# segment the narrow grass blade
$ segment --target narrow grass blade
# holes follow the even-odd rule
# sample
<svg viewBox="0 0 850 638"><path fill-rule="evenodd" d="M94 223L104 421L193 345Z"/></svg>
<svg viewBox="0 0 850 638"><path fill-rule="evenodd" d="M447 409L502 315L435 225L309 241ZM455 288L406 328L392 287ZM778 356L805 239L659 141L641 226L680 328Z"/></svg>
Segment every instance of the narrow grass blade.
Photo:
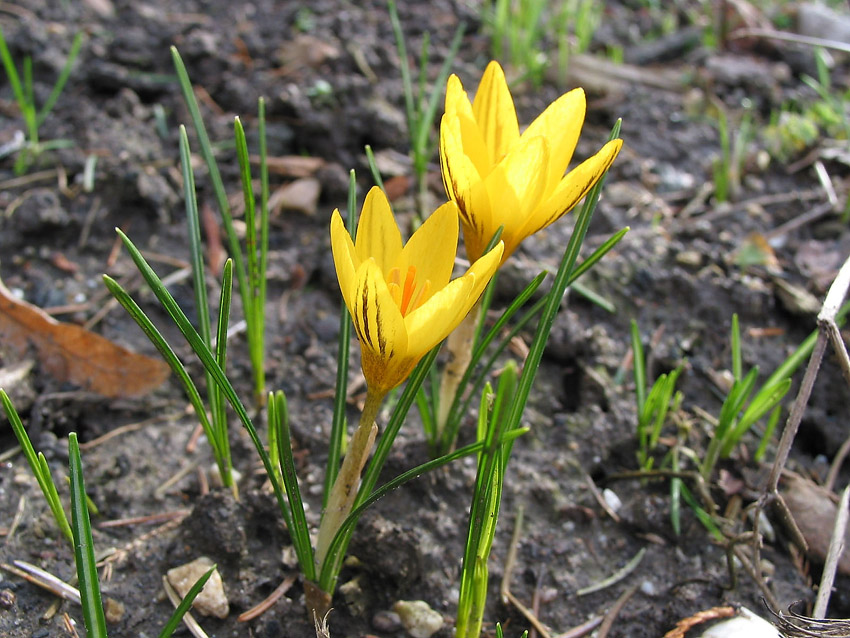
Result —
<svg viewBox="0 0 850 638"><path fill-rule="evenodd" d="M681 495L683 499L694 512L698 519L709 532L716 541L722 543L725 539L724 535L715 522L711 515L702 508L696 500L687 486L683 483L680 484Z"/></svg>
<svg viewBox="0 0 850 638"><path fill-rule="evenodd" d="M266 134L265 99L261 97L258 101L258 125L261 191L260 196L259 277L257 294L254 299L255 305L255 312L256 334L259 335L258 343L251 344L254 362L255 380L255 391L260 393L265 392L265 358L266 354L265 333L265 312L267 292L267 281L269 241L269 181L267 141Z"/></svg>
<svg viewBox="0 0 850 638"><path fill-rule="evenodd" d="M309 527L306 518L297 477L292 449L292 442L289 421L288 408L285 395L282 391L274 392L273 401L269 405L269 427L277 430L279 460L283 481L290 506L293 524L289 529L290 534L293 538L293 543L307 545L311 543Z"/></svg>
<svg viewBox="0 0 850 638"><path fill-rule="evenodd" d="M632 361L633 373L635 384L635 391L637 406L637 410L639 415L643 413L647 395L646 384L646 373L644 351L637 323L633 318L630 323L632 352L633 354Z"/></svg>
<svg viewBox="0 0 850 638"><path fill-rule="evenodd" d="M2 60L3 65L17 103L22 112L26 109L27 103L17 68L8 49L3 31L0 28L0 60Z"/></svg>
<svg viewBox="0 0 850 638"><path fill-rule="evenodd" d="M135 264L152 290L185 338L206 369L210 371L216 384L219 386L248 433L268 475L282 514L288 527L292 528L292 520L287 502L281 485L277 480L274 467L244 405L224 372L217 363L213 355L164 285L132 242L120 229L116 229ZM315 567L312 546L295 546L301 569L307 580L315 580Z"/></svg>
<svg viewBox="0 0 850 638"><path fill-rule="evenodd" d="M568 284L603 185L605 181L604 175L590 191L578 216L571 237L549 294L546 305L539 320L537 330L528 353L519 382L515 400L507 419L505 428L507 432L518 427L552 327L563 296ZM611 132L611 139L617 138L621 124L619 120Z"/></svg>
<svg viewBox="0 0 850 638"><path fill-rule="evenodd" d="M428 157L432 152L426 149L431 126L440 103L440 98L449 76L453 64L463 40L466 26L462 21L457 27L454 34L447 54L435 80L426 105L421 115L419 128L416 139L412 141L415 147L426 151ZM421 65L423 72L426 65Z"/></svg>
<svg viewBox="0 0 850 638"><path fill-rule="evenodd" d="M340 527L329 548L325 566L322 571L323 581L327 571L331 571L331 561L341 561L347 547L347 542L354 527L366 509L389 492L424 474L449 464L458 459L480 452L483 447L483 442L477 442L461 448L451 453L425 463L405 472L371 492L369 496L358 500L356 505ZM514 440L527 432L529 428L521 428L505 434L502 443Z"/></svg>
<svg viewBox="0 0 850 638"><path fill-rule="evenodd" d="M107 638L106 622L101 598L89 516L86 503L85 488L79 447L76 432L69 433L69 451L70 467L72 527L75 549L75 556L84 620L88 638Z"/></svg>
<svg viewBox="0 0 850 638"><path fill-rule="evenodd" d="M59 529L73 547L73 534L64 509L60 500L57 489L43 455L36 454L28 435L14 406L5 391L0 388L0 401L21 448L49 506Z"/></svg>
<svg viewBox="0 0 850 638"><path fill-rule="evenodd" d="M206 412L206 408L194 382L188 374L174 351L151 321L138 305L119 283L107 275L103 275L103 279L107 288L113 296L142 330L180 381L189 400L204 431L205 435L213 445L216 440L216 436Z"/></svg>
<svg viewBox="0 0 850 638"><path fill-rule="evenodd" d="M228 431L228 425L223 392L210 376L208 388L211 406L215 406L215 412L218 416L218 420L213 419L213 426L216 436L215 450L220 461L219 465L223 466L222 475L222 482L225 487L229 487L234 491L234 496L239 496L232 478L232 464ZM227 337L232 296L232 259L228 258L225 263L222 276L222 284L219 303L219 313L216 337L215 352L216 362L222 371L226 371L227 351Z"/></svg>
<svg viewBox="0 0 850 638"><path fill-rule="evenodd" d="M244 306L250 305L250 298L245 263L238 237L234 227L229 203L220 173L190 80L184 64L176 48L172 46L171 50L173 63L178 77L178 81L194 127L201 149L201 154L207 165L214 192L224 224L231 255L234 259L237 278L241 298Z"/></svg>
<svg viewBox="0 0 850 638"><path fill-rule="evenodd" d="M417 109L415 104L413 86L409 66L407 50L403 31L399 19L396 4L393 0L388 0L387 5L392 29L400 62L400 71L402 79L402 84L405 103L405 110L409 133L412 139L415 131L418 127Z"/></svg>
<svg viewBox="0 0 850 638"><path fill-rule="evenodd" d="M365 152L370 172L374 182L381 190L385 190L383 180L378 167L377 162L372 149L370 145L365 145Z"/></svg>
<svg viewBox="0 0 850 638"><path fill-rule="evenodd" d="M197 328L201 337L208 347L212 348L212 333L205 274L205 269L195 184L191 161L191 155L186 127L181 125L179 131L179 142L189 243L194 295L198 322ZM226 418L222 400L215 396L215 385L210 374L205 372L212 426L205 434L216 452L216 458L219 459L218 450L220 450L218 432L221 424ZM225 479L225 468L219 467L221 474ZM205 407L201 413L207 412Z"/></svg>
<svg viewBox="0 0 850 638"><path fill-rule="evenodd" d="M738 316L735 312L732 317L731 338L732 366L734 381L740 381L742 377L742 357L739 325Z"/></svg>
<svg viewBox="0 0 850 638"><path fill-rule="evenodd" d="M253 190L250 161L245 133L240 118L236 117L234 121L234 134L245 209L245 254L247 258L248 280L251 297L251 302L244 310L248 324L252 333L257 329L255 313L256 309L253 303L253 297L259 290L259 285L262 275L259 271L256 214L256 205ZM256 336L252 334L252 339Z"/></svg>
<svg viewBox="0 0 850 638"><path fill-rule="evenodd" d="M216 565L214 565L197 580L186 594L160 633L158 638L170 638L183 619L184 615L189 611L196 598L200 593L216 569Z"/></svg>
<svg viewBox="0 0 850 638"><path fill-rule="evenodd" d="M450 449L452 442L456 439L460 421L468 406L472 396L476 395L480 386L476 383L469 385L475 373L476 368L484 355L489 345L500 335L503 328L527 302L540 286L547 275L545 271L536 276L503 312L497 321L477 344L469 364L461 380L449 411L449 415L440 445L441 450ZM491 368L494 360L507 346L510 340L533 316L532 311L526 314L525 321L521 320L501 342L494 353L483 367L483 371L479 377L481 384ZM544 306L539 302L532 308L539 310Z"/></svg>
<svg viewBox="0 0 850 638"><path fill-rule="evenodd" d="M738 421L725 438L719 455L723 458L728 457L736 445L750 428L781 401L790 388L791 380L786 379L768 387L764 387L752 401Z"/></svg>
<svg viewBox="0 0 850 638"><path fill-rule="evenodd" d="M64 88L71 73L73 64L79 53L82 45L83 37L82 32L78 32L75 36L65 62L58 78L52 89L50 94L38 113L36 120L36 127L40 127L55 105Z"/></svg>

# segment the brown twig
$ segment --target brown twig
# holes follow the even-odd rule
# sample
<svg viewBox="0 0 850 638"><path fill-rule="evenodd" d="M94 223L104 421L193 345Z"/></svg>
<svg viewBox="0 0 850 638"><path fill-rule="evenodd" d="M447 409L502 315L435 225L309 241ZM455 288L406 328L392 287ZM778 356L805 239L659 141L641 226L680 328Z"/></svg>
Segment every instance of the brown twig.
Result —
<svg viewBox="0 0 850 638"><path fill-rule="evenodd" d="M603 622L601 624L597 633L597 638L606 638L617 616L625 605L636 592L639 586L637 583L626 590L617 600L611 608L605 615Z"/></svg>
<svg viewBox="0 0 850 638"><path fill-rule="evenodd" d="M192 510L184 509L143 516L109 520L98 523L97 527L101 529L120 527L142 524L147 524L160 523L177 519L183 519L191 513Z"/></svg>
<svg viewBox="0 0 850 638"><path fill-rule="evenodd" d="M843 443L834 457L823 486L827 490L832 491L844 461L850 451L850 436Z"/></svg>
<svg viewBox="0 0 850 638"><path fill-rule="evenodd" d="M522 527L523 509L520 505L517 511L514 527L507 554L503 571L503 576L500 586L500 593L503 603L511 602L537 631L542 638L551 638L549 631L539 620L532 610L526 607L510 590L510 583L516 562L516 554Z"/></svg>
<svg viewBox="0 0 850 638"><path fill-rule="evenodd" d="M286 577L276 589L264 600L255 606L239 615L236 619L240 622L246 622L255 619L264 613L278 600L285 594L294 583L296 579L296 575L291 575Z"/></svg>
<svg viewBox="0 0 850 638"><path fill-rule="evenodd" d="M848 501L850 501L850 485L843 490L836 514L836 518L820 584L812 616L816 619L822 619L826 617L826 613L839 560L844 550L844 540L848 522Z"/></svg>

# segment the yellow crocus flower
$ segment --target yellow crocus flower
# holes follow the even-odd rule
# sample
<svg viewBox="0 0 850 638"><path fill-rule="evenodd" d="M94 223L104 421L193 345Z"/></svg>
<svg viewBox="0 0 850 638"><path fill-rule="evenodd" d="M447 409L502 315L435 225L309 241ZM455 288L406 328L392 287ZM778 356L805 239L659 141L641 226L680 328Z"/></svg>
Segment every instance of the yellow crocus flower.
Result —
<svg viewBox="0 0 850 638"><path fill-rule="evenodd" d="M458 205L462 222L467 255L472 262L479 257L499 227L503 227L501 238L505 244L502 263L510 256L523 239L548 226L570 210L583 198L610 166L622 146L621 139L609 141L596 154L565 174L573 155L585 117L586 101L583 89L575 89L563 95L551 104L520 134L515 107L501 66L493 60L484 72L473 103L468 97L457 75L449 77L440 132L440 156L443 180L448 197Z"/></svg>
<svg viewBox="0 0 850 638"><path fill-rule="evenodd" d="M451 281L458 240L458 208L453 202L447 202L431 214L404 245L385 194L374 186L365 198L354 243L346 229L338 210L334 211L330 227L333 256L340 288L361 345L362 368L370 391L381 396L404 381L421 358L440 342L463 320L480 296L499 264L503 251L502 243L475 261L465 274Z"/></svg>

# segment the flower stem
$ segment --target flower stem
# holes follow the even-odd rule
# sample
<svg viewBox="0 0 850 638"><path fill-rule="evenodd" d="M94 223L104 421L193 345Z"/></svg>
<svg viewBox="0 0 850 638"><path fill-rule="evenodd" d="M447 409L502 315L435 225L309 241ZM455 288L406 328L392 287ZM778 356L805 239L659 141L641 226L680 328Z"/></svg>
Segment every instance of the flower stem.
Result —
<svg viewBox="0 0 850 638"><path fill-rule="evenodd" d="M362 471L374 445L378 429L375 421L385 393L377 393L369 388L358 427L351 438L339 473L331 489L327 502L327 506L322 516L318 534L316 555L317 565L321 569L331 543L339 528L350 512L356 497Z"/></svg>
<svg viewBox="0 0 850 638"><path fill-rule="evenodd" d="M438 447L442 446L442 437L446 427L450 411L461 381L471 361L479 314L480 302L478 302L457 327L448 337L445 345L449 357L441 376L435 441ZM447 447L454 447L454 440ZM444 448L443 453L450 451Z"/></svg>

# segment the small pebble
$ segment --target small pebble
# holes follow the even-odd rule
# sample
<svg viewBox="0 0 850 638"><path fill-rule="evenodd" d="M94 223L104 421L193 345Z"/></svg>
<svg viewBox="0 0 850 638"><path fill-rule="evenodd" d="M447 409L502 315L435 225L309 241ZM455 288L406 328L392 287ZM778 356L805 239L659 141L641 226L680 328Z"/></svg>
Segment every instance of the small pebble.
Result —
<svg viewBox="0 0 850 638"><path fill-rule="evenodd" d="M122 602L110 597L106 597L103 602L105 619L110 624L116 624L123 618L125 611L125 607Z"/></svg>
<svg viewBox="0 0 850 638"><path fill-rule="evenodd" d="M414 601L399 601L394 604L393 611L397 613L407 633L413 638L429 638L443 627L443 618L441 614L435 611L423 600Z"/></svg>
<svg viewBox="0 0 850 638"><path fill-rule="evenodd" d="M401 628L401 620L398 614L392 611L383 610L376 613L372 619L372 627L376 630L383 632L394 632Z"/></svg>
<svg viewBox="0 0 850 638"><path fill-rule="evenodd" d="M617 494L608 488L605 488L602 493L603 498L608 506L615 513L622 508L622 503L621 499L617 495Z"/></svg>
<svg viewBox="0 0 850 638"><path fill-rule="evenodd" d="M194 601L193 608L206 617L211 615L222 619L227 617L229 613L229 603L224 591L220 574L216 568L200 593ZM172 569L167 572L168 581L181 597L185 596L197 580L213 566L213 561L207 557L200 557L194 561Z"/></svg>

